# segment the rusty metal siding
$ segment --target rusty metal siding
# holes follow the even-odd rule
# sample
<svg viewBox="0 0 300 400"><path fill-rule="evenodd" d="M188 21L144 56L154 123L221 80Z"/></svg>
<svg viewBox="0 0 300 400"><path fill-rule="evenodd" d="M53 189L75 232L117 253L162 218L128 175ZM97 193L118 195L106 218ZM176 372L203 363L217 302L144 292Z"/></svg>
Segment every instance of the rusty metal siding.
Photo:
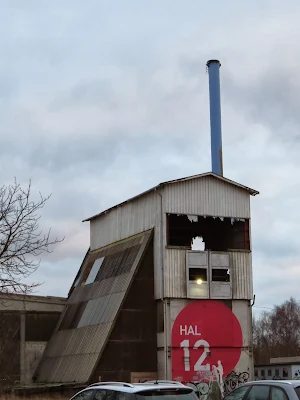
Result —
<svg viewBox="0 0 300 400"><path fill-rule="evenodd" d="M247 299L249 300L253 298L253 292L252 269L252 256L251 252L246 252L233 251L229 252L230 256L230 261L232 273L233 295L233 299Z"/></svg>
<svg viewBox="0 0 300 400"><path fill-rule="evenodd" d="M166 248L165 251L164 274L164 296L167 298L186 298L187 294L186 289L186 250L179 249L175 248Z"/></svg>
<svg viewBox="0 0 300 400"><path fill-rule="evenodd" d="M164 212L169 213L175 213L197 215L203 215L227 217L242 218L250 218L250 197L248 192L240 188L219 180L214 177L204 177L198 179L167 185L164 190Z"/></svg>
<svg viewBox="0 0 300 400"><path fill-rule="evenodd" d="M87 285L81 280L79 285L75 287L68 302L66 311L55 333L49 341L42 359L36 373L37 382L71 382L86 383L90 377L111 331L122 303L129 289L130 284L141 261L152 236L152 230L142 233L124 241L89 254L86 261L81 279L88 276L88 270L99 257L106 257L99 271L99 276L101 280ZM112 267L116 276L111 277L111 267ZM122 273L125 265L127 272ZM110 264L114 259L114 265ZM138 245L140 248L136 251Z"/></svg>

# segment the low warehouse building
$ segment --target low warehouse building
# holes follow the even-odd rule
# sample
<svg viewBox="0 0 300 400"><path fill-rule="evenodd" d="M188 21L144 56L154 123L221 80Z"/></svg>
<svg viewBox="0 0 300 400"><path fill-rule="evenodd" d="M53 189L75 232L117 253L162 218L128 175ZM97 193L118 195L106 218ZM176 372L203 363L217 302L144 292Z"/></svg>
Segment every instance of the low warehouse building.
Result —
<svg viewBox="0 0 300 400"><path fill-rule="evenodd" d="M66 301L65 298L36 296L16 294L12 295L0 294L0 358L1 362L0 375L0 386L4 386L18 384L30 384L32 381L32 375L36 368L42 355L47 343L51 336L60 317Z"/></svg>
<svg viewBox="0 0 300 400"><path fill-rule="evenodd" d="M255 380L266 379L272 379L295 380L300 380L300 357L280 357L278 358L271 358L269 364L265 365L255 365L254 371L255 371Z"/></svg>

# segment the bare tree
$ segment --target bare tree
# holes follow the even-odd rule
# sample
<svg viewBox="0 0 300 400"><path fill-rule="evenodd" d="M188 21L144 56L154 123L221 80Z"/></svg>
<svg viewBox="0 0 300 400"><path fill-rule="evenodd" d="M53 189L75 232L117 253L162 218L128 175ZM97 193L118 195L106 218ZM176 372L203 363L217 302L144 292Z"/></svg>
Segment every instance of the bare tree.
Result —
<svg viewBox="0 0 300 400"><path fill-rule="evenodd" d="M52 246L62 241L56 238L52 239L50 236L51 230L49 229L47 233L43 233L39 226L41 215L40 213L50 196L43 197L41 193L36 201L32 200L31 187L31 180L24 190L15 179L13 184L0 187L0 292L9 293L30 293L38 284L34 283L30 284L23 282L27 277L37 270L41 262L40 257L42 253L48 253L52 251Z"/></svg>
<svg viewBox="0 0 300 400"><path fill-rule="evenodd" d="M253 324L253 338L255 363L260 364L269 363L270 358L280 357L297 356L300 351L300 304L293 298L291 298L280 305L274 307L272 311L263 313L258 319L254 319Z"/></svg>

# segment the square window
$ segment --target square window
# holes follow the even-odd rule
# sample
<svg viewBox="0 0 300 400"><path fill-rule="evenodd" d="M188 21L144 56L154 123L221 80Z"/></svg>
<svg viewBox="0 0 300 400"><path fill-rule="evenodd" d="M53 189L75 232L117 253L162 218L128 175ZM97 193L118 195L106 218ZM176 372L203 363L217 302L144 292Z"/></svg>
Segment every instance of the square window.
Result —
<svg viewBox="0 0 300 400"><path fill-rule="evenodd" d="M225 268L212 268L212 281L215 282L230 282L230 273L229 269Z"/></svg>
<svg viewBox="0 0 300 400"><path fill-rule="evenodd" d="M207 269L205 268L196 268L190 267L188 273L189 271L189 281L192 282L199 284L200 284L203 282L207 282Z"/></svg>

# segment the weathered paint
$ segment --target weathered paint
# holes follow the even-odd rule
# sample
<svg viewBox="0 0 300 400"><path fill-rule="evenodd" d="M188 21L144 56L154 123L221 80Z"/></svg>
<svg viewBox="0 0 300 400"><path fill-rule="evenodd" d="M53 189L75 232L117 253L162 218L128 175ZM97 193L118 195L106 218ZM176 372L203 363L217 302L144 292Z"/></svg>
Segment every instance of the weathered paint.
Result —
<svg viewBox="0 0 300 400"><path fill-rule="evenodd" d="M186 256L187 250L178 248L165 248L164 271L164 286L165 290L164 295L169 298L186 298L187 294L186 287ZM246 252L240 251L232 251L223 254L229 255L229 263L231 270L232 277L231 281L232 285L232 299L244 299L251 300L253 297L252 268L251 252L247 251Z"/></svg>
<svg viewBox="0 0 300 400"><path fill-rule="evenodd" d="M159 191L154 191L128 202L121 206L113 209L100 217L90 221L90 249L93 251L153 228L154 228L154 259L155 281L155 298L162 298L162 284L163 280L162 273L162 259L161 255L163 251L162 246L162 221L163 217L162 212L162 199Z"/></svg>
<svg viewBox="0 0 300 400"><path fill-rule="evenodd" d="M120 307L124 300L137 269L144 255L146 249L152 237L152 230L137 235L108 249L100 250L89 257L92 264L97 258L111 256L115 254L126 254L128 248L135 249L138 245L138 251L128 255L129 263L129 272L111 278L105 279L107 292L103 291L103 285L100 291L101 282L97 281L89 285L77 286L70 297L61 324L57 326L56 331L47 345L45 352L37 370L37 381L50 383L57 382L75 382L80 383L87 382L93 371L110 333L115 323ZM81 316L76 306L85 306ZM119 279L123 275L124 280Z"/></svg>
<svg viewBox="0 0 300 400"><path fill-rule="evenodd" d="M232 251L229 253L232 267L233 298L234 299L246 299L250 300L253 299L253 287L252 264L252 256L251 252Z"/></svg>
<svg viewBox="0 0 300 400"><path fill-rule="evenodd" d="M42 356L43 353L46 346L47 342L37 342L31 341L25 343L25 376L24 383L27 384L31 384L32 382L32 376L34 373Z"/></svg>
<svg viewBox="0 0 300 400"><path fill-rule="evenodd" d="M208 176L200 179L196 179L172 184L165 187L163 195L164 205L164 212L169 213L225 217L242 218L250 218L250 197L248 192L240 188L218 179L212 176Z"/></svg>
<svg viewBox="0 0 300 400"><path fill-rule="evenodd" d="M243 344L242 331L239 321L232 311L225 305L219 301L207 300L197 300L189 304L177 315L172 328L172 337L171 341L172 351L172 379L189 382L196 381L200 381L204 374L213 374L216 369L219 372L222 383L224 377L234 370L240 358Z"/></svg>
<svg viewBox="0 0 300 400"><path fill-rule="evenodd" d="M170 299L167 310L167 324L166 329L169 333L167 336L167 345L170 351L172 347L171 338L171 332L177 317L185 307L194 302L210 301L211 302L224 304L231 309L238 321L241 327L243 340L242 345L242 349L240 358L234 369L235 373L239 374L242 373L247 372L249 380L254 378L253 371L252 346L252 317L250 301L246 300L225 300L221 301L217 300L201 300L179 299ZM159 379L172 378L172 371L171 356L168 357L168 361L167 376L164 375L165 361L162 347L158 351L158 364L159 362L158 375Z"/></svg>

